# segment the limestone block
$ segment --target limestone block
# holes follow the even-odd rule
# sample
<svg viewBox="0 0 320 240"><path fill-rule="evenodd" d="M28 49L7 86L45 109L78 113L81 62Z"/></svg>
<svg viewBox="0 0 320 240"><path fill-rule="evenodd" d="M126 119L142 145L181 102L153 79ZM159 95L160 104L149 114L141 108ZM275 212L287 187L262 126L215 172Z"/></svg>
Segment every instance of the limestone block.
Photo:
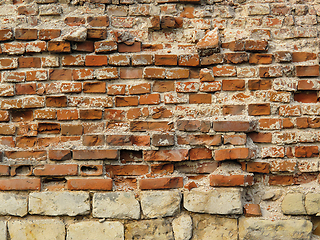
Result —
<svg viewBox="0 0 320 240"><path fill-rule="evenodd" d="M7 223L4 221L0 221L0 240L7 240Z"/></svg>
<svg viewBox="0 0 320 240"><path fill-rule="evenodd" d="M107 193L95 193L93 197L93 216L96 217L106 218L129 219L140 219L140 207L139 203L135 198L134 192L109 192Z"/></svg>
<svg viewBox="0 0 320 240"><path fill-rule="evenodd" d="M239 221L239 240L255 240L257 239L262 240L279 239L302 240L310 239L312 231L312 223L307 220L289 219L291 220L280 220L274 221L270 220L266 220L255 218L248 218L242 217Z"/></svg>
<svg viewBox="0 0 320 240"><path fill-rule="evenodd" d="M161 217L172 216L175 214L180 211L181 193L178 191L149 191L145 192L141 192L141 205L142 211L145 216L149 218L156 218Z"/></svg>
<svg viewBox="0 0 320 240"><path fill-rule="evenodd" d="M174 238L171 225L166 219L157 219L153 220L147 220L137 221L126 224L125 229L126 227L125 238L127 240L131 239L148 240L174 240Z"/></svg>
<svg viewBox="0 0 320 240"><path fill-rule="evenodd" d="M305 198L305 206L307 213L307 214L312 215L317 214L317 216L320 212L320 194L314 193L308 193Z"/></svg>
<svg viewBox="0 0 320 240"><path fill-rule="evenodd" d="M0 208L0 215L10 215L19 216L21 217L26 215L28 211L28 196L19 194L11 193L0 193L0 203L1 201Z"/></svg>
<svg viewBox="0 0 320 240"><path fill-rule="evenodd" d="M184 193L184 207L189 211L194 212L216 214L243 214L243 205L241 199L241 194L242 190L237 188L217 188L215 189L206 190L200 189L193 189L190 191Z"/></svg>
<svg viewBox="0 0 320 240"><path fill-rule="evenodd" d="M9 221L8 227L9 231L9 235L11 240L65 240L65 226L63 222L59 220L52 220L47 219L45 220L29 220Z"/></svg>
<svg viewBox="0 0 320 240"><path fill-rule="evenodd" d="M238 240L237 223L237 219L227 218L216 216L209 215L205 214L197 214L193 216L193 228L194 226L193 235L193 239L209 240L213 239L218 240Z"/></svg>
<svg viewBox="0 0 320 240"><path fill-rule="evenodd" d="M174 234L175 240L187 240L191 239L192 235L192 220L190 216L185 214L183 215L182 215L172 221L172 225Z"/></svg>
<svg viewBox="0 0 320 240"><path fill-rule="evenodd" d="M85 192L34 192L29 195L29 213L32 214L47 215L51 216L66 215L70 216L83 215L90 213L90 204L89 193Z"/></svg>
<svg viewBox="0 0 320 240"><path fill-rule="evenodd" d="M286 214L298 215L302 214L306 214L306 212L304 204L304 194L302 193L290 193L285 196L282 202L282 205L281 205L283 213Z"/></svg>
<svg viewBox="0 0 320 240"><path fill-rule="evenodd" d="M96 240L100 239L107 240L123 240L124 238L124 227L122 223L117 221L111 222L106 221L101 223L99 222L89 221L85 221L83 222L75 223L70 225L67 230L67 240Z"/></svg>

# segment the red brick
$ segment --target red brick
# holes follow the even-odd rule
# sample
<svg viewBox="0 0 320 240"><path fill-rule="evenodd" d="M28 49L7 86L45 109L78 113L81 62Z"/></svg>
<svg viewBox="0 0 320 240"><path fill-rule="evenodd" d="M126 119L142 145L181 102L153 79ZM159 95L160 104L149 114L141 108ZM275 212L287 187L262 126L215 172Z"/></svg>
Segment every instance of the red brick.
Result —
<svg viewBox="0 0 320 240"><path fill-rule="evenodd" d="M115 106L118 107L133 106L137 106L138 104L138 97L135 97L132 96L128 97L116 97L115 100Z"/></svg>
<svg viewBox="0 0 320 240"><path fill-rule="evenodd" d="M60 133L60 124L58 123L42 122L40 123L38 123L38 131L39 133L56 134Z"/></svg>
<svg viewBox="0 0 320 240"><path fill-rule="evenodd" d="M106 28L87 28L87 39L100 40L102 40L107 38L107 32ZM113 44L115 43L112 43L108 46L112 48L109 48L106 46L109 44L103 44L105 43L100 44L95 45L95 49L97 49L96 53L97 52L102 52L115 51L116 49L116 45ZM113 48L113 50L111 50L109 49ZM112 45L114 46L111 46Z"/></svg>
<svg viewBox="0 0 320 240"><path fill-rule="evenodd" d="M250 150L247 148L235 148L233 149L227 149L215 150L215 158L213 158L217 161L231 160L244 159L250 159Z"/></svg>
<svg viewBox="0 0 320 240"><path fill-rule="evenodd" d="M117 49L117 43L113 41L102 41L100 42L95 42L94 44L95 52L98 53L106 53L114 51L118 50Z"/></svg>
<svg viewBox="0 0 320 240"><path fill-rule="evenodd" d="M249 58L247 53L243 52L244 53L225 53L224 56L226 63L238 64L248 62Z"/></svg>
<svg viewBox="0 0 320 240"><path fill-rule="evenodd" d="M223 108L223 115L243 115L245 111L245 105L224 105Z"/></svg>
<svg viewBox="0 0 320 240"><path fill-rule="evenodd" d="M59 29L40 29L39 32L39 39L42 40L51 40L57 38L61 35L61 30Z"/></svg>
<svg viewBox="0 0 320 240"><path fill-rule="evenodd" d="M128 55L113 55L109 56L109 65L114 66L129 66L130 64L130 56Z"/></svg>
<svg viewBox="0 0 320 240"><path fill-rule="evenodd" d="M213 128L215 131L230 132L228 131L242 132L246 132L251 130L252 128L252 124L249 123L251 122L239 121L216 121L218 122L213 122Z"/></svg>
<svg viewBox="0 0 320 240"><path fill-rule="evenodd" d="M41 184L41 180L39 179L30 178L27 178L23 179L0 179L0 190L4 191L9 190L23 191L26 190L40 190Z"/></svg>
<svg viewBox="0 0 320 240"><path fill-rule="evenodd" d="M272 84L271 81L272 80L266 79L262 79L260 80L249 80L248 82L248 86L249 90L267 90L271 89Z"/></svg>
<svg viewBox="0 0 320 240"><path fill-rule="evenodd" d="M106 91L106 83L104 82L84 82L83 85L83 92L86 93L105 93Z"/></svg>
<svg viewBox="0 0 320 240"><path fill-rule="evenodd" d="M252 116L256 116L269 115L271 114L271 108L269 103L265 104L249 104L248 107L248 114Z"/></svg>
<svg viewBox="0 0 320 240"><path fill-rule="evenodd" d="M45 151L5 151L4 153L4 157L5 157L12 160L25 160L23 161L33 160L42 161L47 159L47 152Z"/></svg>
<svg viewBox="0 0 320 240"><path fill-rule="evenodd" d="M60 41L49 41L48 44L48 50L49 52L58 53L67 53L71 52L71 47L70 42Z"/></svg>
<svg viewBox="0 0 320 240"><path fill-rule="evenodd" d="M293 176L289 175L273 175L269 176L269 185L283 185L281 186L293 185Z"/></svg>
<svg viewBox="0 0 320 240"><path fill-rule="evenodd" d="M152 65L153 63L153 56L150 54L140 54L138 55L133 55L131 56L132 66L143 66Z"/></svg>
<svg viewBox="0 0 320 240"><path fill-rule="evenodd" d="M244 213L246 217L257 217L262 216L261 209L260 210L260 205L258 204L245 204L244 209Z"/></svg>
<svg viewBox="0 0 320 240"><path fill-rule="evenodd" d="M65 96L47 96L46 99L46 106L49 107L66 107L67 105L67 97Z"/></svg>
<svg viewBox="0 0 320 240"><path fill-rule="evenodd" d="M173 124L166 121L131 121L130 124L130 131L134 132L139 131L168 131L172 130L173 126Z"/></svg>
<svg viewBox="0 0 320 240"><path fill-rule="evenodd" d="M36 40L38 37L38 30L36 29L15 29L15 38L18 40Z"/></svg>
<svg viewBox="0 0 320 240"><path fill-rule="evenodd" d="M85 60L83 55L67 55L63 56L61 60L62 66L84 66L85 64Z"/></svg>
<svg viewBox="0 0 320 240"><path fill-rule="evenodd" d="M165 69L163 68L154 68L148 67L150 68L145 68L144 73L144 78L147 79L165 79Z"/></svg>
<svg viewBox="0 0 320 240"><path fill-rule="evenodd" d="M116 175L125 176L135 176L144 175L148 173L149 171L149 167L148 165L144 165L138 164L140 165L106 165L106 169L107 175L111 175L112 176Z"/></svg>
<svg viewBox="0 0 320 240"><path fill-rule="evenodd" d="M247 172L264 173L269 173L269 163L263 162L248 162L247 165Z"/></svg>
<svg viewBox="0 0 320 240"><path fill-rule="evenodd" d="M222 90L227 91L239 91L244 90L245 86L245 81L243 80L222 80Z"/></svg>
<svg viewBox="0 0 320 240"><path fill-rule="evenodd" d="M167 54L162 55L156 54L155 57L155 65L162 65L169 66L173 66L177 65L177 55Z"/></svg>
<svg viewBox="0 0 320 240"><path fill-rule="evenodd" d="M112 159L118 159L118 151L116 150L73 150L73 158L76 160L95 160Z"/></svg>
<svg viewBox="0 0 320 240"><path fill-rule="evenodd" d="M212 68L213 72L213 75L216 77L228 77L228 76L230 77L235 76L237 75L236 68L233 66L217 66Z"/></svg>
<svg viewBox="0 0 320 240"><path fill-rule="evenodd" d="M305 103L317 103L318 101L318 95L317 91L301 91L303 92L298 92L294 93L294 101Z"/></svg>
<svg viewBox="0 0 320 240"><path fill-rule="evenodd" d="M156 93L152 94L141 95L139 100L139 104L144 105L150 105L159 104L160 102L160 94Z"/></svg>
<svg viewBox="0 0 320 240"><path fill-rule="evenodd" d="M200 61L200 65L203 66L211 65L216 64L220 64L224 62L224 59L223 54L217 53L211 55L210 56L202 57L201 57Z"/></svg>
<svg viewBox="0 0 320 240"><path fill-rule="evenodd" d="M73 80L89 80L94 79L94 70L92 69L73 69L72 72L72 76ZM70 78L69 80L71 80Z"/></svg>
<svg viewBox="0 0 320 240"><path fill-rule="evenodd" d="M13 38L13 31L10 29L0 29L0 41L5 41L12 40Z"/></svg>
<svg viewBox="0 0 320 240"><path fill-rule="evenodd" d="M258 143L271 143L272 139L272 133L253 132L252 132L248 134L248 138L249 137L251 138L253 142Z"/></svg>
<svg viewBox="0 0 320 240"><path fill-rule="evenodd" d="M18 66L18 59L16 58L4 58L0 59L0 70L5 70L16 69Z"/></svg>
<svg viewBox="0 0 320 240"><path fill-rule="evenodd" d="M1 46L2 52L10 55L16 54L14 55L20 55L24 53L25 51L25 43L19 42L8 42L10 43L5 43L1 44Z"/></svg>
<svg viewBox="0 0 320 240"><path fill-rule="evenodd" d="M220 81L216 81L214 82L206 82L200 83L200 91L203 92L213 92L220 91L221 89L221 85L222 85Z"/></svg>
<svg viewBox="0 0 320 240"><path fill-rule="evenodd" d="M64 23L69 26L80 26L84 24L85 24L85 18L83 17L67 17L64 19Z"/></svg>
<svg viewBox="0 0 320 240"><path fill-rule="evenodd" d="M145 179L140 179L139 184L139 188L142 190L161 189L162 189L183 188L183 178L181 177L172 177L170 178L163 178Z"/></svg>
<svg viewBox="0 0 320 240"><path fill-rule="evenodd" d="M315 65L313 66L296 66L296 76L301 77L314 77L319 76L319 65Z"/></svg>
<svg viewBox="0 0 320 240"><path fill-rule="evenodd" d="M184 161L188 160L188 150L186 149L175 149L173 150L146 150L143 152L145 161L174 161L172 162L180 161Z"/></svg>
<svg viewBox="0 0 320 240"><path fill-rule="evenodd" d="M78 165L76 164L44 164L46 165L35 166L33 172L34 175L37 176L71 176L78 175Z"/></svg>
<svg viewBox="0 0 320 240"><path fill-rule="evenodd" d="M20 68L40 68L41 66L41 59L38 57L20 57L18 61L19 67Z"/></svg>
<svg viewBox="0 0 320 240"><path fill-rule="evenodd" d="M107 191L112 190L113 184L113 183L112 179L101 179L97 178L93 179L78 179L74 178L76 179L68 179L67 181L67 185L69 190L100 190Z"/></svg>
<svg viewBox="0 0 320 240"><path fill-rule="evenodd" d="M128 45L124 43L119 43L118 46L118 52L121 53L128 53L137 52L141 52L141 42L135 42L131 45Z"/></svg>
<svg viewBox="0 0 320 240"><path fill-rule="evenodd" d="M87 41L83 42L79 42L75 43L72 45L72 49L75 51L84 52L94 52L94 42L90 41Z"/></svg>
<svg viewBox="0 0 320 240"><path fill-rule="evenodd" d="M143 69L139 68L121 68L120 71L120 78L125 79L141 79L143 75Z"/></svg>
<svg viewBox="0 0 320 240"><path fill-rule="evenodd" d="M292 62L302 62L312 60L316 60L317 56L317 54L316 53L308 52L293 52L292 55Z"/></svg>
<svg viewBox="0 0 320 240"><path fill-rule="evenodd" d="M109 17L107 16L98 16L94 17L92 16L88 16L87 19L87 23L92 27L108 27L109 25Z"/></svg>
<svg viewBox="0 0 320 240"><path fill-rule="evenodd" d="M72 70L70 69L50 69L49 72L49 79L52 80L72 80Z"/></svg>
<svg viewBox="0 0 320 240"><path fill-rule="evenodd" d="M211 150L207 148L193 148L189 150L190 160L199 160L212 159L212 150Z"/></svg>
<svg viewBox="0 0 320 240"><path fill-rule="evenodd" d="M32 53L45 52L47 49L47 43L44 41L33 41L35 42L30 42L26 43L26 52L28 53Z"/></svg>
<svg viewBox="0 0 320 240"><path fill-rule="evenodd" d="M70 120L68 121L73 120L77 120L79 114L77 109L58 109L57 112L57 120L63 120L61 121Z"/></svg>
<svg viewBox="0 0 320 240"><path fill-rule="evenodd" d="M279 115L282 116L300 116L301 112L301 110L300 106L296 105L283 105L279 107Z"/></svg>
<svg viewBox="0 0 320 240"><path fill-rule="evenodd" d="M118 79L118 69L115 67L110 67L108 68L96 69L94 74L95 74L96 79L100 80L111 79Z"/></svg>
<svg viewBox="0 0 320 240"><path fill-rule="evenodd" d="M260 67L259 70L259 76L262 78L277 77L281 77L283 73L282 72L282 67L278 66L274 66L272 67Z"/></svg>
<svg viewBox="0 0 320 240"><path fill-rule="evenodd" d="M80 109L80 119L85 120L95 120L102 119L102 110L96 109Z"/></svg>
<svg viewBox="0 0 320 240"><path fill-rule="evenodd" d="M250 54L249 63L252 64L271 64L272 62L272 58L273 60L272 54L262 54L256 53L258 54Z"/></svg>
<svg viewBox="0 0 320 240"><path fill-rule="evenodd" d="M295 149L295 157L302 158L318 157L319 153L318 148L318 146L296 146Z"/></svg>
<svg viewBox="0 0 320 240"><path fill-rule="evenodd" d="M40 81L47 80L48 78L48 74L47 70L37 70L33 71L26 71L26 81Z"/></svg>
<svg viewBox="0 0 320 240"><path fill-rule="evenodd" d="M245 43L245 50L248 51L258 52L263 51L267 51L268 49L268 42L265 40L246 40Z"/></svg>
<svg viewBox="0 0 320 240"><path fill-rule="evenodd" d="M153 84L153 89L152 87L153 92L166 92L173 91L175 90L174 86L174 82L172 81L155 81Z"/></svg>
<svg viewBox="0 0 320 240"><path fill-rule="evenodd" d="M211 176L210 174L210 186L216 187L214 186L225 187L244 186L248 186L253 185L253 176L248 175L226 175L228 176L222 175L216 175L212 174Z"/></svg>
<svg viewBox="0 0 320 240"><path fill-rule="evenodd" d="M80 165L79 171L80 169L80 175L83 176L99 176L103 174L103 165L98 165L86 164L82 164L84 165Z"/></svg>
<svg viewBox="0 0 320 240"><path fill-rule="evenodd" d="M70 150L49 150L49 159L55 161L59 161L70 160L72 156Z"/></svg>
<svg viewBox="0 0 320 240"><path fill-rule="evenodd" d="M178 65L181 66L199 66L200 63L200 59L198 54L190 54L188 55L180 55L178 59Z"/></svg>
<svg viewBox="0 0 320 240"><path fill-rule="evenodd" d="M192 104L207 104L212 102L212 98L211 94L189 94L189 103Z"/></svg>

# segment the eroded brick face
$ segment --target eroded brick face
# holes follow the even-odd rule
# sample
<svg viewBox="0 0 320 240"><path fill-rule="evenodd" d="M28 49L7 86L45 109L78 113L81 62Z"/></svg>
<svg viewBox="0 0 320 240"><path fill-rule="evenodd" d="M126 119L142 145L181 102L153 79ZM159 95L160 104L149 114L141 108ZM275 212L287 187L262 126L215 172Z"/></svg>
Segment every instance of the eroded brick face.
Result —
<svg viewBox="0 0 320 240"><path fill-rule="evenodd" d="M0 239L44 239L49 236L55 239L102 239L110 233L109 239L196 239L294 239L313 239L312 233L320 236L317 217L320 211L319 175L320 107L319 100L320 82L318 41L320 6L317 0L302 1L160 0L149 1L117 0L64 1L50 0L15 0L1 2L0 9L0 162ZM99 224L97 218L108 219Z"/></svg>

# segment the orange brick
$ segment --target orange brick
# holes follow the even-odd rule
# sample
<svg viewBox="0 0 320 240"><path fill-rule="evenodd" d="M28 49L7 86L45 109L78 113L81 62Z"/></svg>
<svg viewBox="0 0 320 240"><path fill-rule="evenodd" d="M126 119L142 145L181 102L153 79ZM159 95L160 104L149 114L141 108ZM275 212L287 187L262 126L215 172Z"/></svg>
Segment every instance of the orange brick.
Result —
<svg viewBox="0 0 320 240"><path fill-rule="evenodd" d="M161 189L181 188L183 187L183 178L181 177L173 177L169 178L163 178L145 179L140 179L139 184L139 188L142 190Z"/></svg>
<svg viewBox="0 0 320 240"><path fill-rule="evenodd" d="M101 179L97 178L93 179L78 179L74 178L76 179L68 179L67 181L67 185L69 190L99 190L108 191L112 190L113 185L112 182L113 182L112 179Z"/></svg>

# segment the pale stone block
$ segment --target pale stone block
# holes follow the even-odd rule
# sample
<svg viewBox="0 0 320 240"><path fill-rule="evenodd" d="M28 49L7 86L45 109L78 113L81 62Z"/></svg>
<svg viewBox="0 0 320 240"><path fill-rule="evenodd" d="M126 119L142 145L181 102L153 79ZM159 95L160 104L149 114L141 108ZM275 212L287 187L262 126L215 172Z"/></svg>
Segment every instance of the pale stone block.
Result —
<svg viewBox="0 0 320 240"><path fill-rule="evenodd" d="M237 219L227 218L216 216L209 215L205 214L197 214L193 216L193 228L194 226L193 235L193 239L210 240L212 239L217 240L238 240L237 223Z"/></svg>
<svg viewBox="0 0 320 240"><path fill-rule="evenodd" d="M63 215L73 216L89 214L90 210L90 202L89 193L85 192L34 192L29 195L29 213L34 214L54 216Z"/></svg>
<svg viewBox="0 0 320 240"><path fill-rule="evenodd" d="M135 199L135 195L134 192L110 192L106 193L95 193L93 197L93 217L107 218L128 219L140 219L140 206L139 201Z"/></svg>
<svg viewBox="0 0 320 240"><path fill-rule="evenodd" d="M185 214L183 215L182 215L172 221L172 226L174 234L175 240L187 240L191 239L192 235L192 220L190 216Z"/></svg>
<svg viewBox="0 0 320 240"><path fill-rule="evenodd" d="M275 220L277 221L259 219L257 218L248 218L242 217L239 221L239 239L242 240L258 240L256 239L262 240L279 239L302 240L306 240L311 238L312 230L312 225L311 221L305 220L292 219L288 220Z"/></svg>
<svg viewBox="0 0 320 240"><path fill-rule="evenodd" d="M320 211L320 194L316 193L308 193L305 198L305 209L306 207L307 214L312 215L316 214L319 215Z"/></svg>
<svg viewBox="0 0 320 240"><path fill-rule="evenodd" d="M217 188L215 189L206 190L200 189L193 189L190 191L184 193L184 207L189 211L194 212L216 214L243 214L243 205L241 200L241 196L242 190L235 188Z"/></svg>
<svg viewBox="0 0 320 240"><path fill-rule="evenodd" d="M0 203L1 201L0 208L0 215L8 215L19 216L21 217L27 215L28 209L28 196L19 194L11 193L0 193Z"/></svg>
<svg viewBox="0 0 320 240"><path fill-rule="evenodd" d="M178 191L147 191L141 193L141 205L142 211L145 216L149 218L154 218L172 216L178 212L180 211L181 193Z"/></svg>
<svg viewBox="0 0 320 240"><path fill-rule="evenodd" d="M173 232L172 231L172 227L169 221L165 219L156 219L152 220L146 220L131 222L127 224L126 223L125 239L130 239L151 240L174 240Z"/></svg>
<svg viewBox="0 0 320 240"><path fill-rule="evenodd" d="M101 223L100 222L88 221L83 221L85 222L81 222L72 224L68 227L67 234L67 240L96 240L100 239L107 240L123 240L124 238L124 227L122 223L114 221L115 222L110 222L106 221Z"/></svg>
<svg viewBox="0 0 320 240"><path fill-rule="evenodd" d="M11 240L65 240L65 226L63 222L59 220L46 220L29 220L9 221L8 227L9 231L9 235Z"/></svg>
<svg viewBox="0 0 320 240"><path fill-rule="evenodd" d="M7 223L4 221L0 221L0 240L7 240Z"/></svg>
<svg viewBox="0 0 320 240"><path fill-rule="evenodd" d="M306 214L306 212L304 204L304 194L302 193L288 193L284 198L281 205L283 213L286 214L298 215L302 214Z"/></svg>

